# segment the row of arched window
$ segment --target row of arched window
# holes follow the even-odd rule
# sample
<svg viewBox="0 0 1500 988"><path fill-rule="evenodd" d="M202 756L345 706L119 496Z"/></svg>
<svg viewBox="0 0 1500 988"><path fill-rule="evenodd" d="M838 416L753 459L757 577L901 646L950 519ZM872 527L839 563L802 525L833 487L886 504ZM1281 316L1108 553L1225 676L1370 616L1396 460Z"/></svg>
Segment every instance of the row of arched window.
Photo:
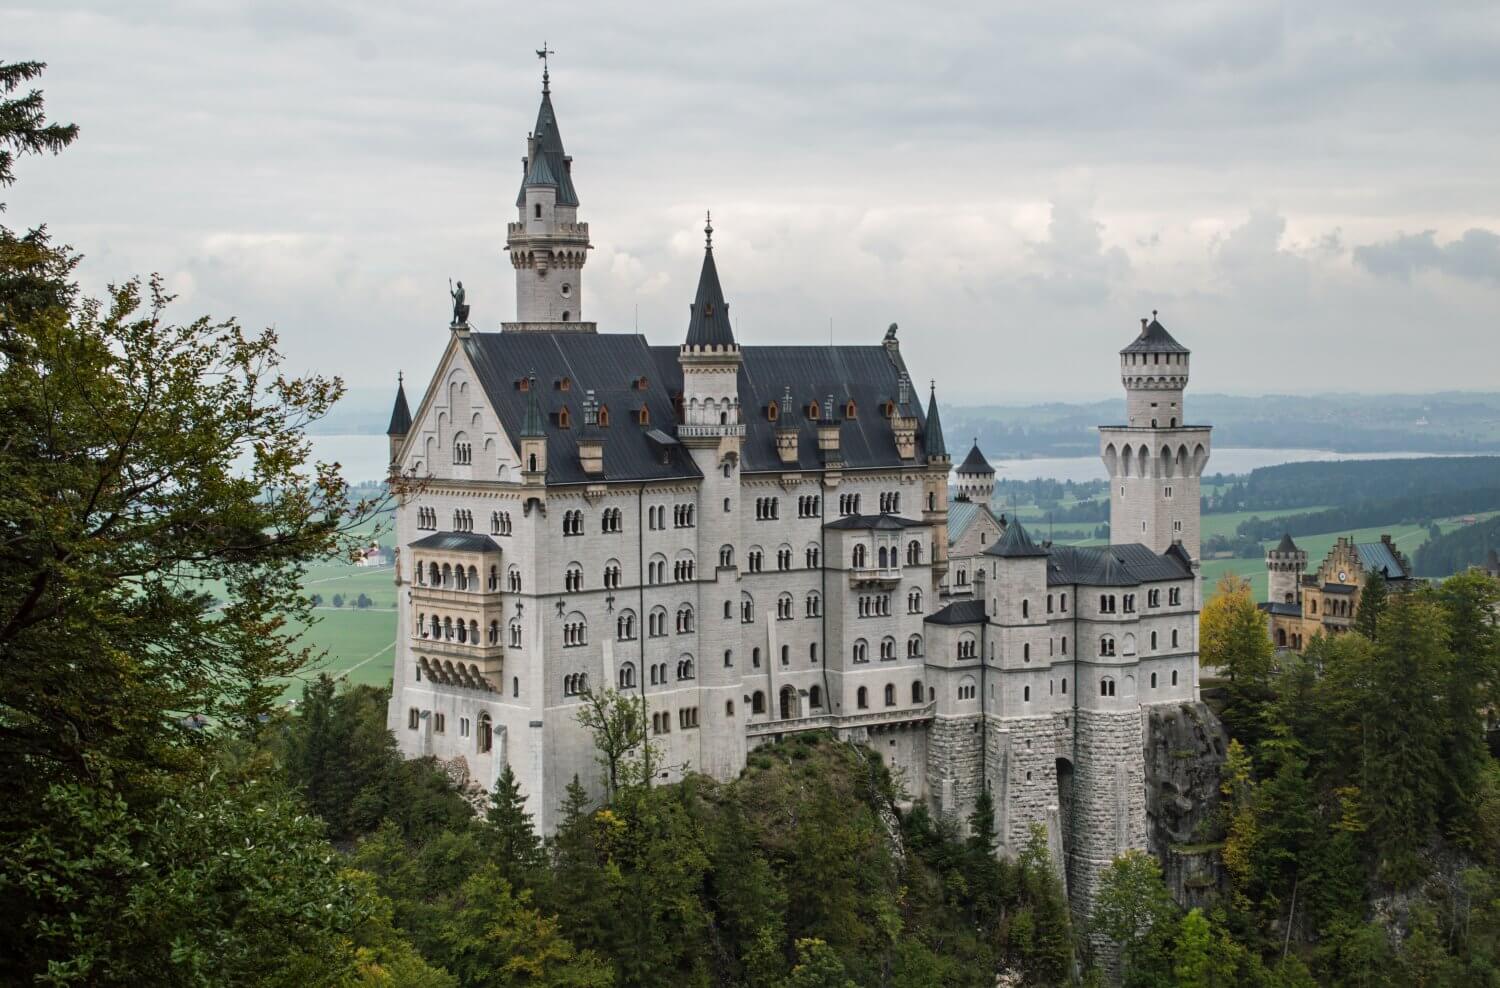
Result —
<svg viewBox="0 0 1500 988"><path fill-rule="evenodd" d="M458 532L473 532L473 517L472 512L468 509L455 509L453 513L453 525L452 530Z"/></svg>
<svg viewBox="0 0 1500 988"><path fill-rule="evenodd" d="M883 515L887 513L892 514L899 513L900 509L900 496L899 492L882 492L879 497L880 511Z"/></svg>
<svg viewBox="0 0 1500 988"><path fill-rule="evenodd" d="M922 705L929 699L921 681L917 680L911 684L910 693L910 702L914 705ZM897 705L898 701L897 686L891 682L884 685L883 693L884 705L889 708ZM869 708L869 692L867 687L861 686L856 690L856 708L862 710Z"/></svg>
<svg viewBox="0 0 1500 988"><path fill-rule="evenodd" d="M854 640L851 649L851 661L857 665L870 662L868 642L862 638ZM879 642L879 655L882 662L897 659L897 643L895 637L887 636ZM907 638L906 655L910 658L922 657L923 652L922 635L914 634Z"/></svg>
<svg viewBox="0 0 1500 988"><path fill-rule="evenodd" d="M491 518L491 535L510 536L512 532L512 523L510 511L493 511Z"/></svg>
<svg viewBox="0 0 1500 988"><path fill-rule="evenodd" d="M821 495L803 495L798 497L798 518L815 518L821 516Z"/></svg>
<svg viewBox="0 0 1500 988"><path fill-rule="evenodd" d="M473 565L467 566L444 563L440 566L436 561L424 562L419 558L414 564L414 574L418 585L438 589L450 589L477 593L483 591L494 592L499 589L498 567L490 565L487 582L481 583L479 570ZM519 579L519 570L512 566L512 570Z"/></svg>
<svg viewBox="0 0 1500 988"><path fill-rule="evenodd" d="M488 712L481 712L477 719L477 729L474 733L476 752L482 754L491 752L493 745L493 724ZM419 708L413 707L408 710L408 729L419 730L422 718L422 712ZM430 712L434 733L445 733L445 718L442 713ZM470 735L470 720L466 717L461 717L459 733L462 738Z"/></svg>
<svg viewBox="0 0 1500 988"><path fill-rule="evenodd" d="M839 514L843 516L854 515L858 514L860 510L860 495L857 493L848 493L839 495Z"/></svg>
<svg viewBox="0 0 1500 988"><path fill-rule="evenodd" d="M476 645L484 644L495 645L500 644L500 628L498 620L492 620L482 635L478 620L426 614L419 611L417 625L419 638Z"/></svg>
<svg viewBox="0 0 1500 988"><path fill-rule="evenodd" d="M889 594L877 594L873 595L861 595L857 602L857 615L862 618L866 617L889 616L891 612Z"/></svg>
<svg viewBox="0 0 1500 988"><path fill-rule="evenodd" d="M756 520L774 520L779 519L779 497L758 497L755 501L754 511Z"/></svg>
<svg viewBox="0 0 1500 988"><path fill-rule="evenodd" d="M419 507L417 510L417 528L420 530L436 530L437 524L436 509L429 507Z"/></svg>

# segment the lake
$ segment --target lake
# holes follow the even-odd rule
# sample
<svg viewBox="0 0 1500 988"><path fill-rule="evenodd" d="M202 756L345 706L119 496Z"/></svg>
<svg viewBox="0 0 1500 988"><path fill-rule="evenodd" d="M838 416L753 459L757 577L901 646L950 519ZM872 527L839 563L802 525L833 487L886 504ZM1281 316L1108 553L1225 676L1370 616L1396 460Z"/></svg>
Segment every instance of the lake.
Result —
<svg viewBox="0 0 1500 988"><path fill-rule="evenodd" d="M1444 454L1406 452L1346 453L1316 449L1225 448L1212 451L1207 473L1244 474L1256 468L1293 462L1417 458ZM352 482L383 480L387 472L389 452L386 436L350 435L311 435L314 456L321 461L340 463L345 478ZM1107 479L1102 461L1096 456L1079 457L1009 459L991 460L999 479L1027 480L1045 478L1076 482Z"/></svg>

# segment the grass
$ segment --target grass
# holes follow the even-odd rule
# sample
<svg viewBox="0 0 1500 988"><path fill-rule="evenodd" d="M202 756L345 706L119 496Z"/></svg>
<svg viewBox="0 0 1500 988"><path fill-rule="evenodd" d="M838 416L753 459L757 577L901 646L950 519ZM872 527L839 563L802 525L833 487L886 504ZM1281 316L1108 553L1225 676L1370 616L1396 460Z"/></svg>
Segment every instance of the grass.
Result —
<svg viewBox="0 0 1500 988"><path fill-rule="evenodd" d="M300 698L303 683L324 671L336 679L346 678L355 683L383 686L391 680L396 629L396 612L392 609L362 609L325 607L316 610L314 623L302 628L303 643L325 653L324 657L289 681L284 697L288 699Z"/></svg>

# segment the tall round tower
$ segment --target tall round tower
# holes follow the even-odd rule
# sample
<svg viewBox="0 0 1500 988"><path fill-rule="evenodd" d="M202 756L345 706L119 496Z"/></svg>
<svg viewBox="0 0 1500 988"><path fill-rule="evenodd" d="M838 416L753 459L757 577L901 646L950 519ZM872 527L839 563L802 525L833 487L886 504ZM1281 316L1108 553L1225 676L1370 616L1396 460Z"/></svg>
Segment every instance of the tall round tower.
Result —
<svg viewBox="0 0 1500 988"><path fill-rule="evenodd" d="M1307 554L1296 545L1289 534L1284 534L1277 547L1268 551L1266 557L1266 565L1268 577L1268 601L1272 603L1297 603L1300 582L1307 565Z"/></svg>
<svg viewBox="0 0 1500 988"><path fill-rule="evenodd" d="M1155 318L1141 320L1140 335L1120 352L1121 374L1126 393L1127 423L1100 427L1101 454L1111 479L1110 535L1112 544L1142 543L1157 552L1164 552L1176 542L1196 562L1200 552L1199 482L1210 452L1210 427L1185 425L1183 398L1189 370L1189 350L1176 341Z"/></svg>

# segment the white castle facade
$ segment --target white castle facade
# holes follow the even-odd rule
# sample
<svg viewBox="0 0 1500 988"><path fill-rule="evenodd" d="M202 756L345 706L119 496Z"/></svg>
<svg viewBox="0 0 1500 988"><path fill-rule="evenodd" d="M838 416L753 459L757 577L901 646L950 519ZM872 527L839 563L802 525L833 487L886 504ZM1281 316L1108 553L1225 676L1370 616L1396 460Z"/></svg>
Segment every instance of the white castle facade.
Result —
<svg viewBox="0 0 1500 988"><path fill-rule="evenodd" d="M1047 546L988 510L994 474L976 448L960 470L959 497L950 500L951 469L934 393L922 410L894 329L869 346L739 346L708 242L683 342L654 346L635 333L602 333L583 317L582 276L590 241L546 87L507 244L517 279L517 320L480 333L457 310L446 348L413 414L400 388L390 427L400 602L389 725L405 755L463 761L471 777L488 786L509 764L543 832L555 829L564 788L574 776L603 791L591 739L577 718L582 691L605 686L642 696L663 755L657 777L670 782L686 770L732 779L757 745L796 732L825 729L878 751L912 795L951 815L968 815L982 786L992 790L1004 853L1017 851L1033 823L1046 825L1076 891L1088 897L1098 871L1122 850L1147 844L1142 719L1149 706L1197 699L1199 477L1209 454L1209 429L1182 425L1188 354L1154 319L1121 353L1128 423L1101 428L1101 454L1112 478L1111 547Z"/></svg>

